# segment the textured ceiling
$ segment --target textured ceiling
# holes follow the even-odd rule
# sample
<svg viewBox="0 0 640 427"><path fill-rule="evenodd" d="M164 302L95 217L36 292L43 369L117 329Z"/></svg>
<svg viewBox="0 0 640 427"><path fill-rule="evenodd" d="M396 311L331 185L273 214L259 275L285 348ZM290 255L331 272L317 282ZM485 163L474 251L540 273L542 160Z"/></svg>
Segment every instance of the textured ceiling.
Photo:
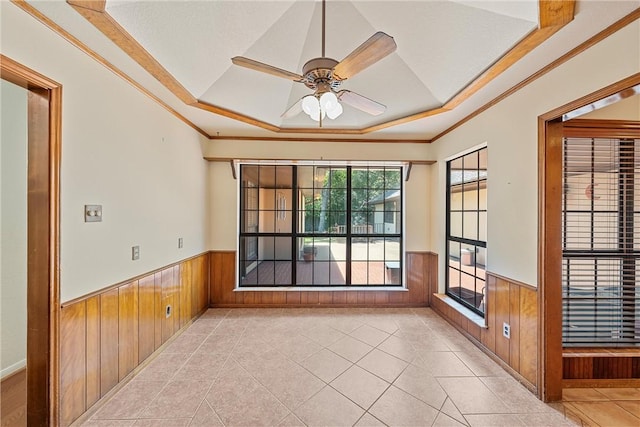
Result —
<svg viewBox="0 0 640 427"><path fill-rule="evenodd" d="M283 121L280 116L291 105L311 91L302 84L232 65L230 57L243 56L300 74L305 61L321 56L321 2L309 0L294 1L133 2L107 1L107 12L115 19L191 93L200 100L280 126L289 127L309 127L309 119L304 113ZM328 1L326 13L326 55L340 61L378 30L393 36L398 47L396 52L343 83L341 87L373 99L387 106L383 117L374 117L348 106L344 114L334 121L325 120L324 127L359 128L441 106L537 26L537 0L514 2L390 1Z"/></svg>
<svg viewBox="0 0 640 427"><path fill-rule="evenodd" d="M151 1L106 0L106 12L197 100L283 129L300 128L306 132L288 133L287 137L308 136L318 125L303 114L284 120L280 116L291 105L311 91L302 84L232 65L231 57L243 56L300 74L303 63L321 54L321 3L315 0ZM524 0L469 1L401 0L360 0L350 1L328 0L326 14L326 55L339 61L378 30L393 36L398 47L395 52L342 83L341 89L347 89L387 105L387 111L375 118L347 105L342 116L332 122L325 120L324 128L361 129L439 107L457 94L538 26L538 1ZM430 139L578 45L639 7L640 0L609 1L577 0L575 19L513 65L447 112L397 124L355 138ZM189 105L122 50L65 1L27 1L31 5L166 105L212 136L278 136L273 131Z"/></svg>

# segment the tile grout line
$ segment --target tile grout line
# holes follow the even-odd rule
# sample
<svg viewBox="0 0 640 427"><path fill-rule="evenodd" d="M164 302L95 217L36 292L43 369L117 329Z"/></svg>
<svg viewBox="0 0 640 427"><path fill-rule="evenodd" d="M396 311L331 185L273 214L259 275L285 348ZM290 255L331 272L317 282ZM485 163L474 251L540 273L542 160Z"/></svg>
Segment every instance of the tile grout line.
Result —
<svg viewBox="0 0 640 427"><path fill-rule="evenodd" d="M140 417L140 416L158 397L161 394L177 375L178 373L187 362L193 355L195 351L188 356L180 365L175 371L172 376L168 378L166 382L160 390L148 404L142 408L141 409L136 416L136 421L142 419L152 419L154 418ZM171 347L167 347L162 353L163 354L181 354L179 353L166 353L166 350ZM219 322L214 329L214 330L218 328L221 323L222 322ZM181 336L185 335L183 333L187 331L186 330L182 332L180 336ZM207 337L213 333L213 331L208 334ZM201 343L197 348L199 348L203 344ZM206 398L206 394L205 393L205 398L203 398L203 402ZM230 313L228 311L225 317ZM197 413L197 408L194 414ZM208 393L210 391L207 391L207 395ZM173 344L175 341L171 343ZM131 379L135 379L135 377ZM139 375L142 371L138 374ZM192 326L191 324L190 327ZM199 408L200 404L198 407Z"/></svg>
<svg viewBox="0 0 640 427"><path fill-rule="evenodd" d="M448 400L458 412L466 424L470 424L467 416L472 415L510 415L525 423L526 415L537 414L553 414L571 423L579 422L584 425L597 425L587 414L579 409L576 405L580 403L590 403L605 402L614 404L616 408L636 418L635 414L617 404L615 400L596 390L602 396L604 400L583 400L577 399L561 402L561 409L549 406L554 411L544 412L536 406L527 405L529 401L521 399L519 395L515 396L512 403L508 405L506 400L509 396L500 397L493 389L500 390L510 384L504 383L497 380L491 380L492 388L486 381L492 378L512 379L508 376L504 377L498 375L477 373L459 356L463 354L473 356L453 332L456 331L443 330L438 333L432 328L438 326L428 318L418 314L415 309L411 309L410 316L406 316L407 312L403 311L380 314L376 313L375 317L367 318L371 313L360 313L352 316L359 321L358 316L363 315L362 324L348 332L343 331L348 329L355 323L354 319L347 318L339 319L337 323L331 319L338 315L351 313L347 310L334 309L331 313L323 313L315 319L312 311L301 313L301 319L305 319L302 328L292 327L296 322L288 323L287 310L250 312L227 310L221 319L217 317L208 319L218 321L215 326L206 334L192 334L205 336L189 355L181 362L176 370L161 386L150 402L140 409L134 418L126 418L130 420L148 420L153 418L142 417L138 416L150 407L166 389L169 384L175 381L180 381L178 374L203 346L205 342L213 336L214 332L227 324L230 328L230 336L236 340L228 351L220 354L224 360L216 372L194 414L189 418L191 423L203 404L207 404L219 422L224 424L220 416L206 397L213 391L219 378L232 361L240 368L242 372L262 387L272 398L286 409L288 413L277 423L281 423L288 417L293 416L297 421L303 422L294 411L328 387L364 411L354 423L358 424L367 414L372 418L381 422L376 416L369 412L393 386L405 393L437 411L435 422L441 413L458 421L461 421L442 411ZM277 327L272 339L264 339L265 348L283 358L278 360L286 360L290 367L296 366L303 369L322 384L319 390L312 394L301 403L291 409L278 398L271 389L249 370L253 366L253 362L247 367L236 358L243 354L232 355L242 346L245 357L241 358L247 362L251 361L251 342L261 336L251 333L257 326L265 323L269 326L273 322ZM472 376L456 376L438 377L430 375L443 392L445 397L443 403L437 408L426 402L413 394L396 385L400 377L406 373L410 366L425 371L429 370L413 363L426 351L422 345L419 350L410 337L414 335L419 339L421 326L429 333L422 334L427 338L431 333L449 349L441 353L452 353L461 364L471 371ZM447 391L441 384L441 380L451 378L476 378L486 387L494 398L503 405L508 412L475 413L463 414ZM371 375L382 380L387 384L384 389L367 408L364 408L336 388L332 383L354 367L354 365ZM302 363L325 349L330 353L348 362L348 367L328 382L322 379L305 367ZM378 350L385 355L402 361L405 365L390 382L358 364L360 362L374 351ZM298 361L278 349L278 343L282 342L287 339L287 324L291 329L291 336L303 337L313 343L321 349L308 355ZM371 347L360 357L358 351L354 352L357 358L355 362L337 353L339 347L335 345L348 337ZM410 361L379 348L392 336L403 341L402 345L406 345L414 350L416 355ZM308 328L317 320L317 327L324 327L343 335L326 346L303 334L314 328ZM365 326L385 334L385 338L374 346L350 334ZM391 333L377 328L367 323L375 318L375 322L391 321L397 328ZM262 358L262 352L254 355L258 361ZM521 410L528 407L526 412L511 412ZM567 412L571 413L574 419L568 418ZM311 320L307 322L306 317L311 314ZM269 328L260 329L266 333ZM335 325L343 326L342 330ZM355 349L359 349L359 345L355 345ZM417 321L419 320L420 326L416 325ZM287 383L281 385L288 387ZM286 369L286 364L281 366ZM431 311L423 311L424 314ZM180 354L178 353L165 353L169 354ZM631 403L635 400L627 400ZM212 415L211 420L215 420Z"/></svg>
<svg viewBox="0 0 640 427"><path fill-rule="evenodd" d="M232 349L222 365L216 374L210 385L207 389L208 390L204 393L204 397L198 408L205 402L213 412L224 426L225 425L219 414L215 410L209 403L207 400L207 396L211 391L211 389L215 383L221 371L225 367L228 360L233 349ZM229 315L231 311L227 309L227 312L223 318L218 322L215 328L211 331L207 337L207 339L212 335L215 330L219 328L222 323ZM200 348L204 343L205 339L196 350ZM195 350L189 358L189 359L195 354ZM192 419L194 418L198 410L197 409ZM235 347L239 341L239 339L234 346Z"/></svg>
<svg viewBox="0 0 640 427"><path fill-rule="evenodd" d="M244 367L241 363L231 356L233 352L245 334L248 328L245 327L241 335L231 351L230 351L226 361L223 366L224 367L230 358L248 375L259 384L277 401L285 408L288 410L288 414L278 421L278 425L292 413L297 419L297 415L283 402L276 396L275 396L271 390L250 372ZM207 392L207 396L210 392L210 388ZM215 382L210 386L213 387L213 386ZM214 409L214 412L218 413ZM268 343L265 344L269 345Z"/></svg>

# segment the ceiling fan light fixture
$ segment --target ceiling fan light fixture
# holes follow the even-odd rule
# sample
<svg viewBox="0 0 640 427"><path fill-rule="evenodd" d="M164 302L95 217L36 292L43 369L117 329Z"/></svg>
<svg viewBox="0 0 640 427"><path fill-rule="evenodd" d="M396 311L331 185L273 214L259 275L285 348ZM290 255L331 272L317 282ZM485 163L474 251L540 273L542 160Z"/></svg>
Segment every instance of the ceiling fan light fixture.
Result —
<svg viewBox="0 0 640 427"><path fill-rule="evenodd" d="M320 117L322 117L323 120L326 116L326 111L320 109L319 104L316 110L313 110L311 114L310 113L310 118L315 121L320 121Z"/></svg>
<svg viewBox="0 0 640 427"><path fill-rule="evenodd" d="M330 110L327 110L327 116L331 119L333 120L339 116L343 113L343 109L342 105L338 102L337 102L334 108Z"/></svg>
<svg viewBox="0 0 640 427"><path fill-rule="evenodd" d="M322 32L321 37L322 43L321 56L310 60L304 64L302 74L298 74L247 58L237 56L232 58L233 64L303 84L308 88L316 92L312 95L308 95L297 101L282 114L282 118L287 119L297 115L302 110L314 120L319 121L322 128L322 120L326 116L332 119L339 117L343 112L342 102L366 113L376 116L386 111L386 106L356 93L346 90L341 90L336 96L336 91L343 81L350 78L394 52L397 47L394 38L383 32L378 31L339 62L325 56L325 37L326 27L325 22L326 0L322 0Z"/></svg>
<svg viewBox="0 0 640 427"><path fill-rule="evenodd" d="M327 92L318 97L315 95L308 95L302 98L301 105L302 103L302 109L309 117L315 121L319 121L321 116L323 120L327 116L331 119L337 118L343 111L343 109L334 93Z"/></svg>
<svg viewBox="0 0 640 427"><path fill-rule="evenodd" d="M313 114L311 113L315 111L315 110L319 110L319 104L317 98L313 95L308 95L302 98L302 108L305 113L310 116Z"/></svg>
<svg viewBox="0 0 640 427"><path fill-rule="evenodd" d="M327 117L328 117L332 120L336 118L342 114L343 108L342 110L342 105L338 102L333 110L327 111Z"/></svg>
<svg viewBox="0 0 640 427"><path fill-rule="evenodd" d="M321 108L328 112L334 110L338 104L338 100L336 96L333 92L329 91L322 94L319 99Z"/></svg>

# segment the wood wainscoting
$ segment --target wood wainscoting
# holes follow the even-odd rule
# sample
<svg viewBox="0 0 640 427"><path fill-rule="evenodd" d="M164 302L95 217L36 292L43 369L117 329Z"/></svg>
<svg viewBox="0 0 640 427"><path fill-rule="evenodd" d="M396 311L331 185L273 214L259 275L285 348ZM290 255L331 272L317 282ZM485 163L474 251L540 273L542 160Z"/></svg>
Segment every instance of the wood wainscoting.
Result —
<svg viewBox="0 0 640 427"><path fill-rule="evenodd" d="M631 387L635 388L640 387L640 351L632 348L627 349L621 348L617 349L591 348L584 349L576 348L565 348L563 352L563 387Z"/></svg>
<svg viewBox="0 0 640 427"><path fill-rule="evenodd" d="M481 348L504 366L509 367L508 371L537 395L538 389L538 298L536 288L523 283L502 277L493 273L487 272L486 312L485 316L486 326L482 327L462 314L450 305L440 298L432 298L432 308L445 318ZM502 333L503 322L510 325L510 339L505 338Z"/></svg>
<svg viewBox="0 0 640 427"><path fill-rule="evenodd" d="M382 306L389 307L428 306L430 294L427 290L432 288L437 281L437 254L430 252L406 252L406 269L407 291L342 291L323 290L319 291L235 291L236 251L211 251L211 272L210 306L215 307L274 307L295 306L299 307L318 306Z"/></svg>
<svg viewBox="0 0 640 427"><path fill-rule="evenodd" d="M23 368L2 379L0 385L0 427L18 427L27 426L26 401L27 403L26 368Z"/></svg>
<svg viewBox="0 0 640 427"><path fill-rule="evenodd" d="M68 426L120 382L174 334L208 307L209 269L209 254L205 253L144 275L63 304L60 319L61 425ZM172 313L166 316L169 305Z"/></svg>

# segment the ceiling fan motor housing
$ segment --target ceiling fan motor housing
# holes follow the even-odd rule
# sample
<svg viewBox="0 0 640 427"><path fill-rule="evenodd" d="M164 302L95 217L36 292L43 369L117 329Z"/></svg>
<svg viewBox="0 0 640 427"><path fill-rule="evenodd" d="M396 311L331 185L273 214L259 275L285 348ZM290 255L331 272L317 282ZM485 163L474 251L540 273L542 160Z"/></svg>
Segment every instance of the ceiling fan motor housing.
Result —
<svg viewBox="0 0 640 427"><path fill-rule="evenodd" d="M341 80L334 79L333 73L333 69L339 62L331 58L321 57L309 60L303 67L303 83L309 88L313 90L318 89L320 84L322 83L326 84L333 90L337 89L341 84Z"/></svg>

